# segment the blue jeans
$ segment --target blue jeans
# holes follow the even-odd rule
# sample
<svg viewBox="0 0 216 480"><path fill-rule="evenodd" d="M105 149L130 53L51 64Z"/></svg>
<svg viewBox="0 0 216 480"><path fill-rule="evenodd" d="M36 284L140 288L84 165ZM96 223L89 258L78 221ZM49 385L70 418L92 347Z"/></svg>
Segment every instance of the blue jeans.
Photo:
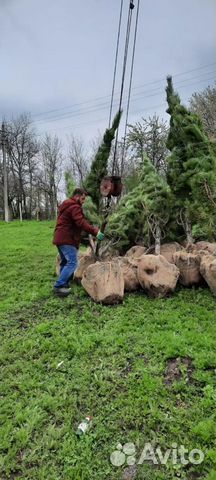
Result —
<svg viewBox="0 0 216 480"><path fill-rule="evenodd" d="M57 247L58 249L61 261L60 262L60 275L54 286L56 288L68 287L68 283L71 277L76 269L78 265L78 254L77 250L74 246L70 245L62 245Z"/></svg>

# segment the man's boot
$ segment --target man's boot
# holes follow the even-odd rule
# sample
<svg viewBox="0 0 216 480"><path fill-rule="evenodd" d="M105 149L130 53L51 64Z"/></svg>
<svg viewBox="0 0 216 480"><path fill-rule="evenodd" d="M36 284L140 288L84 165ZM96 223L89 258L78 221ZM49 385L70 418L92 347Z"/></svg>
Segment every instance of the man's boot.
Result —
<svg viewBox="0 0 216 480"><path fill-rule="evenodd" d="M65 287L61 287L59 288L55 287L54 286L53 291L56 295L61 297L65 297L69 295L71 291L71 288Z"/></svg>

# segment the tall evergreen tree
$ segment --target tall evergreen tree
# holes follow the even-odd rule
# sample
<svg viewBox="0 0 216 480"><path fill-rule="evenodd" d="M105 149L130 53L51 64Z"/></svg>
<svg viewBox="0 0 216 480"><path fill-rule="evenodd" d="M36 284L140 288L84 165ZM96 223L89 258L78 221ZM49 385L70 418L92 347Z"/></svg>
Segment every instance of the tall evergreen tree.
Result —
<svg viewBox="0 0 216 480"><path fill-rule="evenodd" d="M67 198L71 197L74 190L76 186L76 184L72 174L70 171L65 171L64 175L65 179L66 193Z"/></svg>
<svg viewBox="0 0 216 480"><path fill-rule="evenodd" d="M100 204L100 184L103 177L107 175L108 160L109 158L112 142L114 138L116 130L117 130L120 122L122 112L118 111L113 121L111 128L106 130L103 139L102 143L100 146L92 163L90 171L84 184L85 187L98 209Z"/></svg>
<svg viewBox="0 0 216 480"><path fill-rule="evenodd" d="M214 185L215 154L213 146L206 135L203 128L200 118L182 105L178 94L174 92L172 81L172 77L167 77L167 88L166 88L168 107L167 111L170 115L170 129L167 142L167 146L171 153L168 159L168 170L167 174L168 182L174 194L173 212L176 221L180 221L186 234L187 240L189 242L193 241L193 237L211 237L213 233L214 204L215 200Z"/></svg>
<svg viewBox="0 0 216 480"><path fill-rule="evenodd" d="M144 191L143 205L146 212L146 218L148 226L155 240L155 253L158 254L160 253L160 248L162 232L169 219L171 204L172 197L170 188L165 180L157 170L156 166L154 166L148 158L149 157L145 157L143 164L142 180Z"/></svg>
<svg viewBox="0 0 216 480"><path fill-rule="evenodd" d="M119 245L125 247L135 244L138 240L142 239L144 243L149 245L154 239L156 254L160 253L160 246L162 231L169 218L169 214L171 205L171 192L170 188L163 177L157 172L156 168L147 157L144 157L140 172L140 180L139 185L121 199L116 211L111 217L109 223L109 231L115 238L119 238Z"/></svg>

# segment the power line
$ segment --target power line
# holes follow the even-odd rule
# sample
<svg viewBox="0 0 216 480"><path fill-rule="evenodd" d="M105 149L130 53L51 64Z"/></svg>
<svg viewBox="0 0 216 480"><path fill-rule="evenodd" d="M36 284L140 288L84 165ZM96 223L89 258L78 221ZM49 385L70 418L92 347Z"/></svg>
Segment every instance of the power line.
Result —
<svg viewBox="0 0 216 480"><path fill-rule="evenodd" d="M31 116L34 117L42 116L51 113L59 112L59 111L76 107L77 106L83 105L87 103L91 103L98 100L102 100L106 98L110 98L110 94L104 96L96 97L92 99L77 103L76 103L62 107L55 109L47 110L42 112L36 113L32 113ZM173 79L174 78L184 75L210 67L216 65L216 62L211 62L213 63L203 65L199 67L197 67L193 69L178 73L172 75ZM133 87L132 90L138 89L150 85L164 81L164 77L159 79L155 80L136 86ZM116 95L120 93L120 91L119 90L116 94Z"/></svg>
<svg viewBox="0 0 216 480"><path fill-rule="evenodd" d="M182 91L181 90L186 87L191 87L191 86L199 84L207 81L211 81L215 79L215 77L209 77L211 78L199 80L191 83L188 83L184 85L178 85L178 90ZM163 92L158 92L160 93L155 93L147 95L141 95L137 98L132 98L134 99L130 101L132 102L135 102L141 99L153 97L160 95Z"/></svg>
<svg viewBox="0 0 216 480"><path fill-rule="evenodd" d="M90 121L82 122L78 124L72 124L61 127L53 128L48 130L48 132L59 130L62 130L70 128L78 128L83 126L84 125L90 125L101 122L105 122L106 121L106 117L98 119L97 119ZM154 110L158 108L166 108L167 104L166 102L144 108L140 108L139 110L133 110L132 109L131 114L136 114L140 112L146 112L144 111ZM200 80L199 82L195 82L190 85L196 85L197 83L201 83ZM188 85L183 85L180 90L186 87L188 87ZM36 135L38 136L42 136L45 134L43 133L39 134ZM135 101L140 100L138 97ZM157 96L155 95L154 95L152 96Z"/></svg>
<svg viewBox="0 0 216 480"><path fill-rule="evenodd" d="M175 82L175 88L177 85L177 87L182 85L184 83L192 80L195 79L208 75L213 74L215 74L215 71L213 70L214 71L204 72L201 74L191 77L187 79L183 79L179 81ZM159 86L152 89L151 88L151 92L160 90L161 92L161 86ZM137 92L139 93L134 93L133 96L136 96L142 93L143 92ZM205 78L204 79L205 81Z"/></svg>
<svg viewBox="0 0 216 480"><path fill-rule="evenodd" d="M89 113L93 113L97 111L102 110L108 107L109 102L103 102L98 104L90 106L83 110L79 109L74 111L53 116L42 119L34 120L35 123L41 124L48 123L59 120L63 120L71 117L83 115ZM161 87L157 87L157 88L133 94L133 99L132 97L131 103L142 98L148 98L156 96L162 94ZM203 75L210 75L215 72L207 72L207 73L193 77L189 79L184 79L179 82L176 82L175 86L179 88L186 83L185 87L186 86L190 86L195 83L190 83L191 80L199 78ZM212 77L208 78L202 78L201 82L206 81L212 81L216 77ZM117 106L117 99L112 103ZM194 82L196 83L201 83L199 82Z"/></svg>
<svg viewBox="0 0 216 480"><path fill-rule="evenodd" d="M50 123L54 121L63 120L74 117L87 114L89 113L93 113L100 110L104 110L109 106L108 102L104 102L93 106L93 105L83 110L79 109L72 112L68 112L67 114L54 116L35 122L38 124ZM137 94L134 94L132 99L131 102L134 102L140 99L154 97L162 94L162 90L161 88L152 90ZM185 86L189 86L194 85L197 83L200 83L204 81L206 82L214 80L214 77L210 77L201 80L197 82L189 83L191 82L185 81L187 82ZM178 88L178 89L182 87L182 83L184 87L185 80L184 82L175 83ZM117 106L117 101L116 100L113 104ZM198 77L193 77L193 79L200 78Z"/></svg>
<svg viewBox="0 0 216 480"><path fill-rule="evenodd" d="M132 18L132 14L134 7L133 0L129 0L129 4L128 19L127 23L126 36L124 53L123 68L121 84L120 98L119 100L118 111L120 112L122 109L124 86L126 71L127 61L128 51L130 38L130 34ZM114 173L115 161L117 150L118 137L119 129L119 125L118 127L115 136L115 140L113 158L114 156L112 171L112 176Z"/></svg>
<svg viewBox="0 0 216 480"><path fill-rule="evenodd" d="M116 77L117 64L118 58L119 44L121 28L122 16L123 4L123 0L121 0L120 11L119 21L118 28L117 42L116 49L115 59L114 68L113 81L112 88L111 99L109 115L108 127L110 128L113 103L114 94Z"/></svg>
<svg viewBox="0 0 216 480"><path fill-rule="evenodd" d="M136 21L135 25L134 36L133 48L132 55L131 67L129 84L129 88L127 106L126 113L125 126L123 140L124 138L123 142L122 157L121 164L123 164L125 152L126 134L127 130L127 126L129 111L131 95L132 85L133 72L134 64L135 52L138 23L139 14L140 0L138 0L137 9Z"/></svg>
<svg viewBox="0 0 216 480"><path fill-rule="evenodd" d="M174 78L191 73L195 71L197 71L214 66L216 65L216 62L212 62L211 64L204 65L187 71L178 73L176 74L171 74L172 78ZM153 84L158 82L161 80L157 80L149 82L149 84ZM134 89L143 87L140 85L141 86L133 87Z"/></svg>
<svg viewBox="0 0 216 480"><path fill-rule="evenodd" d="M69 128L77 128L83 125L90 125L96 123L103 122L107 121L107 115L106 117L98 119L97 119L90 121L81 122L80 124L76 125L69 125L57 128L53 128L48 130L48 131L41 133L36 133L36 136L42 136L46 133L52 131L61 130Z"/></svg>

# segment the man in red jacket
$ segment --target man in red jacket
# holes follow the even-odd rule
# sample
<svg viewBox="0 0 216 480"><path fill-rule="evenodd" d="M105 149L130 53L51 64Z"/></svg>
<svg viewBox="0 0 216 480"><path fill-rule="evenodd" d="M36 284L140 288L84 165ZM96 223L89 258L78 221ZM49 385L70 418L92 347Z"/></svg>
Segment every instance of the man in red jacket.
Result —
<svg viewBox="0 0 216 480"><path fill-rule="evenodd" d="M53 243L57 246L61 261L60 262L60 275L54 286L54 292L60 296L68 296L71 290L68 285L69 280L76 269L78 264L78 250L81 237L81 233L83 230L88 233L91 234L99 240L103 240L104 236L102 232L100 232L99 228L88 223L83 214L82 205L84 203L87 193L82 188L76 188L73 193L72 197L64 201L60 206L56 225L54 235Z"/></svg>

